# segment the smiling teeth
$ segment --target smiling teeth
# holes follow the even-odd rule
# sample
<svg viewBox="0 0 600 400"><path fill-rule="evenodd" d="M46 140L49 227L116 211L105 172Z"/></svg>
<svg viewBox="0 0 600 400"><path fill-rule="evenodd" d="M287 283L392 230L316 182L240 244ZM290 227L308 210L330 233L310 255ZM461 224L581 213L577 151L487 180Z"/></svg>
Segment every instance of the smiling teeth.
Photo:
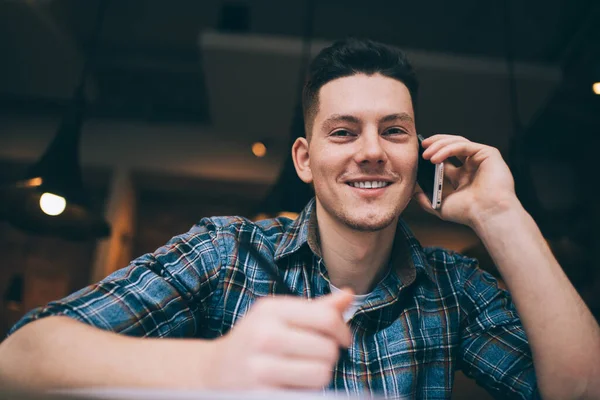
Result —
<svg viewBox="0 0 600 400"><path fill-rule="evenodd" d="M367 181L365 182L349 182L349 185L354 187L357 188L364 188L368 189L375 188L381 188L387 186L388 186L389 182L377 181Z"/></svg>

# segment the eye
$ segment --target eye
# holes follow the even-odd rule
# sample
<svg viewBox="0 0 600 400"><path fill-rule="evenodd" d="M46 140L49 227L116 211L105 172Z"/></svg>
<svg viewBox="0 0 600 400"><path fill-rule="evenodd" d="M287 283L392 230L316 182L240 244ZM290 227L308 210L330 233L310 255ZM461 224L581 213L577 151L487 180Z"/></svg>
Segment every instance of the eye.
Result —
<svg viewBox="0 0 600 400"><path fill-rule="evenodd" d="M348 130L340 129L331 133L330 136L337 137L347 137L354 136L354 134Z"/></svg>
<svg viewBox="0 0 600 400"><path fill-rule="evenodd" d="M401 128L395 127L393 127L388 129L382 134L387 135L399 135L406 134L407 132Z"/></svg>

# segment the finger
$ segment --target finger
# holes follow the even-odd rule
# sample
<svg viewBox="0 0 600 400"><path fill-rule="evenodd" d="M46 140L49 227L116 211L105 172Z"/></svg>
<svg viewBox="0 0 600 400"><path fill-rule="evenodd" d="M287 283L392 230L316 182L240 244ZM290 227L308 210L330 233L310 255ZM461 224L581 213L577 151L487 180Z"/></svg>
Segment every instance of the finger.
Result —
<svg viewBox="0 0 600 400"><path fill-rule="evenodd" d="M438 141L446 139L452 139L469 140L459 135L447 134L435 134L425 139L422 143L425 148L427 148L432 144Z"/></svg>
<svg viewBox="0 0 600 400"><path fill-rule="evenodd" d="M415 188L413 193L413 197L414 197L418 194L420 193L424 193L423 190L418 183L416 185L415 183Z"/></svg>
<svg viewBox="0 0 600 400"><path fill-rule="evenodd" d="M315 314L322 313L322 332L330 335L337 339L339 345L345 348L350 346L352 338L351 332L343 317L344 312L349 308L354 298L352 291L345 289L340 292L329 295L323 297L313 304L314 307L319 307ZM334 310L333 314L328 310Z"/></svg>
<svg viewBox="0 0 600 400"><path fill-rule="evenodd" d="M431 159L431 156L436 153L442 148L454 143L461 142L468 142L467 140L461 137L453 136L448 136L450 137L445 137L438 140L430 144L428 148L424 151L423 156L424 159ZM464 162L464 159L459 161Z"/></svg>
<svg viewBox="0 0 600 400"><path fill-rule="evenodd" d="M319 300L319 301L324 303L333 307L338 310L342 315L351 304L353 300L353 293L348 289L343 289L342 291L331 295L332 296L326 296Z"/></svg>
<svg viewBox="0 0 600 400"><path fill-rule="evenodd" d="M450 164L445 163L444 166L444 178L451 184L454 189L457 189L460 183L460 177L461 171L460 167L456 167Z"/></svg>
<svg viewBox="0 0 600 400"><path fill-rule="evenodd" d="M347 297L348 293L341 293L337 294L325 296L317 301L309 302L304 299L282 296L273 298L268 301L264 301L257 312L265 313L266 318L276 318L280 321L288 325L302 329L307 329L317 332L335 339L338 344L343 347L348 347L351 343L351 334L350 329L343 320L342 312L338 307L338 301L342 304L348 300L327 299L338 295L343 298Z"/></svg>
<svg viewBox="0 0 600 400"><path fill-rule="evenodd" d="M304 330L291 328L284 330L272 339L268 351L274 353L292 358L311 359L327 362L333 365L338 360L340 348L337 342L331 338L322 334Z"/></svg>
<svg viewBox="0 0 600 400"><path fill-rule="evenodd" d="M292 360L285 358L274 356L265 356L256 359L250 366L248 373L254 374L254 379L259 382L259 387L272 388L309 389L320 389L330 383L333 375L333 365L322 361L300 359Z"/></svg>
<svg viewBox="0 0 600 400"><path fill-rule="evenodd" d="M453 156L461 159L465 159L469 157L473 156L478 152L484 148L484 145L468 141L461 141L446 145L438 150L433 154L431 154L430 161L435 164L443 162L449 157Z"/></svg>

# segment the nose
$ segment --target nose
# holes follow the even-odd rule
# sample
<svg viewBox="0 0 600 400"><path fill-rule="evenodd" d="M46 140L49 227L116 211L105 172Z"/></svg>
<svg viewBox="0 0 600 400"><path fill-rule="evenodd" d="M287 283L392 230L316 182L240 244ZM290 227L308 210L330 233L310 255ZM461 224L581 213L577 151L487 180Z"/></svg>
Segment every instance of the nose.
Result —
<svg viewBox="0 0 600 400"><path fill-rule="evenodd" d="M362 134L359 141L359 149L356 153L355 160L358 164L365 165L373 165L384 164L387 160L387 155L384 149L382 141L383 140L377 131L369 131Z"/></svg>

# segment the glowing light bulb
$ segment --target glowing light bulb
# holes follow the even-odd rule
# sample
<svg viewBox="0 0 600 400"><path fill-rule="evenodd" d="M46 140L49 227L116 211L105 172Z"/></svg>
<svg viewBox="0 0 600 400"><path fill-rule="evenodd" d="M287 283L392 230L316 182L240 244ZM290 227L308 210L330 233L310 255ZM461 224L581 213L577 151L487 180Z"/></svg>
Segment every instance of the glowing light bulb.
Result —
<svg viewBox="0 0 600 400"><path fill-rule="evenodd" d="M592 86L594 94L600 95L600 82L595 82Z"/></svg>
<svg viewBox="0 0 600 400"><path fill-rule="evenodd" d="M255 142L252 146L252 151L255 156L260 158L265 156L267 151L267 149L265 145L261 142Z"/></svg>
<svg viewBox="0 0 600 400"><path fill-rule="evenodd" d="M43 193L40 199L40 207L45 214L52 216L56 216L61 214L65 210L66 206L66 202L65 198L51 193Z"/></svg>

